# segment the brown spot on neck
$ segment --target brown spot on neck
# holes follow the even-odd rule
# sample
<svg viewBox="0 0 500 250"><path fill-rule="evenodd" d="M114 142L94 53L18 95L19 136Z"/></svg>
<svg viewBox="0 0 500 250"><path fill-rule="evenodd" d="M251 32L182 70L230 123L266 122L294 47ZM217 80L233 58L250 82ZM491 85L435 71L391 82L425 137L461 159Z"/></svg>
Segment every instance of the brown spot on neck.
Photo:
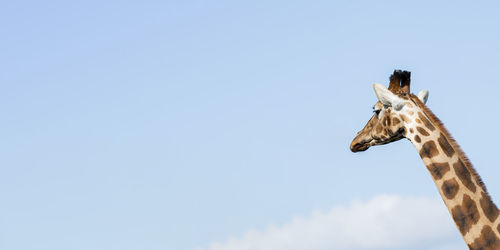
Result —
<svg viewBox="0 0 500 250"><path fill-rule="evenodd" d="M474 193L476 191L476 187L472 180L471 174L464 164L460 158L453 166L455 173L463 184L464 185L470 190Z"/></svg>
<svg viewBox="0 0 500 250"><path fill-rule="evenodd" d="M415 135L415 137L414 138L417 143L420 143L421 141L421 137L420 139L419 135Z"/></svg>
<svg viewBox="0 0 500 250"><path fill-rule="evenodd" d="M427 166L426 166L431 174L434 180L440 180L450 169L450 165L446 162L442 163L432 163Z"/></svg>
<svg viewBox="0 0 500 250"><path fill-rule="evenodd" d="M428 158L433 158L433 157L438 155L439 153L437 149L436 145L434 141L428 141L422 145L422 147L419 153L422 159L427 157Z"/></svg>
<svg viewBox="0 0 500 250"><path fill-rule="evenodd" d="M441 189L443 193L446 198L451 200L452 199L455 197L459 190L459 185L457 181L453 178L443 182Z"/></svg>
<svg viewBox="0 0 500 250"><path fill-rule="evenodd" d="M424 128L417 126L416 128L419 133L424 136L428 136L430 135Z"/></svg>
<svg viewBox="0 0 500 250"><path fill-rule="evenodd" d="M449 157L454 156L452 155L456 152L455 151L446 138L443 134L444 133L440 133L440 137L438 138L438 142L442 149L445 154Z"/></svg>
<svg viewBox="0 0 500 250"><path fill-rule="evenodd" d="M425 117L425 115L420 112L418 112L418 114L419 118L423 121L424 125L431 131L434 131L435 129L434 125Z"/></svg>
<svg viewBox="0 0 500 250"><path fill-rule="evenodd" d="M466 235L472 226L478 222L480 216L476 205L474 201L466 193L463 197L463 201L461 205L456 206L451 209L451 213L454 220L462 235Z"/></svg>
<svg viewBox="0 0 500 250"><path fill-rule="evenodd" d="M480 192L482 193L482 196L480 200L480 205L484 213L488 219L492 222L494 222L498 216L499 215L499 211L495 204L492 201L488 194L484 192Z"/></svg>
<svg viewBox="0 0 500 250"><path fill-rule="evenodd" d="M493 231L491 227L487 225L482 228L480 236L474 240L471 244L468 245L471 250L496 250L500 249L500 240Z"/></svg>

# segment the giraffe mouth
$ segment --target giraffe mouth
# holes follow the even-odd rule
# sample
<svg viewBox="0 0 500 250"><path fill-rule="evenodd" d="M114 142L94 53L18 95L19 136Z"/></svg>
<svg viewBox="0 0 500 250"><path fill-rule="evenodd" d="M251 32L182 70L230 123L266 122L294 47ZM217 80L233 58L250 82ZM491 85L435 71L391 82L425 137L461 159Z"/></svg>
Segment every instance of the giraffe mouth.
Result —
<svg viewBox="0 0 500 250"><path fill-rule="evenodd" d="M373 142L373 138L368 139L370 140L365 140L360 142L356 142L356 140L353 141L350 148L352 152L357 153L355 152L359 152L366 151L371 145L372 140Z"/></svg>
<svg viewBox="0 0 500 250"><path fill-rule="evenodd" d="M382 145L397 141L403 138L404 138L404 129L400 129L397 133L393 134L391 137L387 138L374 138L371 136L365 136L361 134L357 134L359 135L352 141L350 148L353 153L365 151L371 147L371 146Z"/></svg>

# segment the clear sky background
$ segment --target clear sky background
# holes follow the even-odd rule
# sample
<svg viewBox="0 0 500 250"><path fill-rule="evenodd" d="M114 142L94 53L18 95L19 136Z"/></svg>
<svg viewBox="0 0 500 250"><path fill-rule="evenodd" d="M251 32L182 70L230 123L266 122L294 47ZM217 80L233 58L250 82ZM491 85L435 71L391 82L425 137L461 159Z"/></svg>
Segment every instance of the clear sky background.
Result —
<svg viewBox="0 0 500 250"><path fill-rule="evenodd" d="M4 1L0 10L0 102L2 130L0 144L0 248L30 250L112 250L143 249L160 250L225 249L230 250L433 249L466 249L464 244L415 149L405 140L357 154L349 152L350 141L370 117L376 98L370 85L375 82L386 83L394 68L412 70L412 90L430 89L428 105L445 124L474 163L497 204L500 200L498 150L500 43L500 3L493 1L411 1L135 1Z"/></svg>

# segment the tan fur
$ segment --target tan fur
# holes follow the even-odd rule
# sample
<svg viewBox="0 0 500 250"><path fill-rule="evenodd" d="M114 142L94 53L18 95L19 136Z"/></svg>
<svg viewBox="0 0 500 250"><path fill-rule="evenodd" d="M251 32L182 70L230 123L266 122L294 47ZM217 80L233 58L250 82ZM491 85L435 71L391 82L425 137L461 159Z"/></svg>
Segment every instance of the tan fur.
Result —
<svg viewBox="0 0 500 250"><path fill-rule="evenodd" d="M472 165L469 159L455 140L444 126L442 122L435 116L433 112L429 109L419 100L417 96L410 94L410 98L413 102L417 104L418 107L423 110L424 114L430 119L433 124L437 125L439 130L447 137L449 142L458 154L460 159L462 159L464 164L472 174L477 183L486 191L486 187L477 172Z"/></svg>

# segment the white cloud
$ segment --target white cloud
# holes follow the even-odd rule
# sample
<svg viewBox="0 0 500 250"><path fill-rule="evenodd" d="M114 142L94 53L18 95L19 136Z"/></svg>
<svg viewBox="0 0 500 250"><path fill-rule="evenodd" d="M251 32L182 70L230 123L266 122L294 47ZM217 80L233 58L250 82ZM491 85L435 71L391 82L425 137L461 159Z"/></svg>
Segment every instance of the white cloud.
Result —
<svg viewBox="0 0 500 250"><path fill-rule="evenodd" d="M282 226L271 225L264 231L249 230L241 237L233 237L222 243L216 242L205 248L200 248L196 250L321 250L344 249L465 249L465 244L460 237L456 228L442 201L438 199L403 197L395 195L379 195L366 202L354 201L348 206L336 206L327 212L314 211L309 217L296 216L288 223Z"/></svg>

